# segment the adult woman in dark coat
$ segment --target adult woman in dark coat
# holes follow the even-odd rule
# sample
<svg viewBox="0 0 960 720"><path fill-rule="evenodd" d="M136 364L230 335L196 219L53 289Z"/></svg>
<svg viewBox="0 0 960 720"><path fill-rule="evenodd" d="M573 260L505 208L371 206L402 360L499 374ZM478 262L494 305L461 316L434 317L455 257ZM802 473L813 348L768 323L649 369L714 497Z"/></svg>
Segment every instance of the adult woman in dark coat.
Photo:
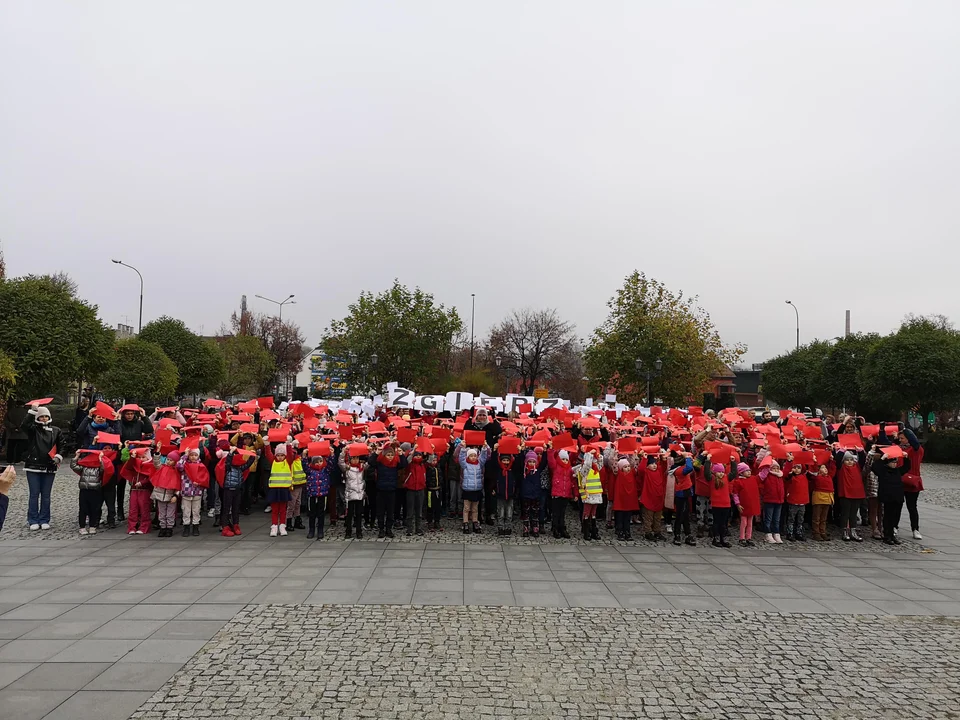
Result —
<svg viewBox="0 0 960 720"><path fill-rule="evenodd" d="M871 469L878 479L878 499L883 505L883 543L890 545L898 545L902 542L895 536L894 531L899 522L904 502L904 489L903 476L909 473L911 464L908 456L902 454L902 465L898 465L898 457L892 457L886 454L892 448L900 449L895 446L883 447L875 446L871 451L873 458Z"/></svg>

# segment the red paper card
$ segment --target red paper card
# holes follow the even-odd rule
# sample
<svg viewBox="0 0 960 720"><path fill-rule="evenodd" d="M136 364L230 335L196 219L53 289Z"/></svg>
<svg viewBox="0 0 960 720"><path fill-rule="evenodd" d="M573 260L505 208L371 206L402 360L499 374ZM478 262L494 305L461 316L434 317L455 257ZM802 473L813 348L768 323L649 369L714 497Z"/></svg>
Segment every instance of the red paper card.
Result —
<svg viewBox="0 0 960 720"><path fill-rule="evenodd" d="M288 435L287 431L281 428L269 429L267 437L268 442L285 442Z"/></svg>
<svg viewBox="0 0 960 720"><path fill-rule="evenodd" d="M347 451L351 457L359 457L369 455L369 449L365 443L352 443L348 445Z"/></svg>
<svg viewBox="0 0 960 720"><path fill-rule="evenodd" d="M484 431L469 430L471 431L464 431L463 441L466 446L481 446L485 444L486 440L486 435Z"/></svg>
<svg viewBox="0 0 960 720"><path fill-rule="evenodd" d="M417 436L416 431L411 428L398 428L396 433L397 441L401 443L412 443L416 442Z"/></svg>
<svg viewBox="0 0 960 720"><path fill-rule="evenodd" d="M880 425L862 425L860 428L861 435L865 438L875 438L879 435L880 431Z"/></svg>
<svg viewBox="0 0 960 720"><path fill-rule="evenodd" d="M239 432L242 434L247 434L247 433L255 435L259 434L259 426L255 423L245 423L240 425Z"/></svg>
<svg viewBox="0 0 960 720"><path fill-rule="evenodd" d="M851 449L863 449L863 441L860 435L855 433L851 433L847 434L839 434L837 437L837 441L842 448Z"/></svg>
<svg viewBox="0 0 960 720"><path fill-rule="evenodd" d="M515 455L519 453L521 441L520 438L511 436L501 436L498 445L497 452L502 455Z"/></svg>
<svg viewBox="0 0 960 720"><path fill-rule="evenodd" d="M424 454L433 454L434 450L433 445L433 441L428 437L419 437L415 439L416 446L416 450Z"/></svg>
<svg viewBox="0 0 960 720"><path fill-rule="evenodd" d="M255 402L257 406L262 409L270 409L274 408L274 398L271 396L258 398Z"/></svg>
<svg viewBox="0 0 960 720"><path fill-rule="evenodd" d="M882 454L888 458L901 458L905 455L901 447L896 445L890 445L881 447Z"/></svg>
<svg viewBox="0 0 960 720"><path fill-rule="evenodd" d="M570 433L564 432L552 438L553 448L555 450L563 450L574 451L578 450L577 444L573 439Z"/></svg>
<svg viewBox="0 0 960 720"><path fill-rule="evenodd" d="M352 425L338 425L337 429L339 436L342 440L347 441L352 440L355 436L354 429Z"/></svg>
<svg viewBox="0 0 960 720"><path fill-rule="evenodd" d="M622 437L617 440L617 451L622 454L632 454L637 452L637 442L635 437Z"/></svg>
<svg viewBox="0 0 960 720"><path fill-rule="evenodd" d="M601 426L598 418L590 416L585 416L580 421L580 426L584 428L592 428L597 429Z"/></svg>
<svg viewBox="0 0 960 720"><path fill-rule="evenodd" d="M110 406L105 403L98 401L95 406L95 415L106 419L113 420L116 416L116 411Z"/></svg>
<svg viewBox="0 0 960 720"><path fill-rule="evenodd" d="M98 432L96 437L95 442L101 444L115 445L116 446L120 445L121 441L120 435L102 432Z"/></svg>
<svg viewBox="0 0 960 720"><path fill-rule="evenodd" d="M311 442L307 444L307 453L309 457L326 457L332 455L332 449L329 442L323 441L316 442Z"/></svg>
<svg viewBox="0 0 960 720"><path fill-rule="evenodd" d="M52 402L54 398L48 397L49 398L44 398L30 401L27 406L33 405L40 406L46 405Z"/></svg>

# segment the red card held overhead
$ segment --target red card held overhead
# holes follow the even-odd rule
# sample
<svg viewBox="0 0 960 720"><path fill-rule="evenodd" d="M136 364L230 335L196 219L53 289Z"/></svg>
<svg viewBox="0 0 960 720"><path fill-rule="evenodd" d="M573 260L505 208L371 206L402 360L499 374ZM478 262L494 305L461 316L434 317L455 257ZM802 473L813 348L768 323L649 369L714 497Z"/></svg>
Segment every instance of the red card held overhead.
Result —
<svg viewBox="0 0 960 720"><path fill-rule="evenodd" d="M310 433L306 432L301 432L294 437L299 447L304 448L311 442L311 438Z"/></svg>
<svg viewBox="0 0 960 720"><path fill-rule="evenodd" d="M813 452L815 462L818 466L821 465L825 465L831 460L832 456L831 452L826 449L814 449Z"/></svg>
<svg viewBox="0 0 960 720"><path fill-rule="evenodd" d="M806 466L812 465L815 461L815 457L813 452L808 450L801 450L800 452L794 453L794 462Z"/></svg>
<svg viewBox="0 0 960 720"><path fill-rule="evenodd" d="M303 421L303 425L304 429L310 431L314 431L318 429L320 424L320 419L316 417L305 417Z"/></svg>
<svg viewBox="0 0 960 720"><path fill-rule="evenodd" d="M337 429L339 436L342 440L347 441L351 440L355 437L353 425L338 425Z"/></svg>
<svg viewBox="0 0 960 720"><path fill-rule="evenodd" d="M262 409L270 409L274 408L274 398L270 396L258 398L256 401L257 406Z"/></svg>
<svg viewBox="0 0 960 720"><path fill-rule="evenodd" d="M778 443L771 443L769 446L770 455L778 460L786 460L787 456L787 451L783 445Z"/></svg>
<svg viewBox="0 0 960 720"><path fill-rule="evenodd" d="M179 447L180 452L182 453L187 450L200 447L200 435L191 435L183 438L181 441Z"/></svg>
<svg viewBox="0 0 960 720"><path fill-rule="evenodd" d="M98 401L95 406L95 416L99 416L111 420L116 417L116 410L105 403Z"/></svg>
<svg viewBox="0 0 960 720"><path fill-rule="evenodd" d="M434 454L438 455L442 455L446 453L448 449L448 441L445 439L432 439L431 442L433 449Z"/></svg>
<svg viewBox="0 0 960 720"><path fill-rule="evenodd" d="M237 409L242 413L253 413L257 411L259 407L256 401L245 401L247 402L242 402L237 405Z"/></svg>
<svg viewBox="0 0 960 720"><path fill-rule="evenodd" d="M288 435L287 431L281 428L269 429L267 437L268 442L285 442Z"/></svg>
<svg viewBox="0 0 960 720"><path fill-rule="evenodd" d="M850 433L846 434L839 434L837 437L837 442L842 448L849 449L863 449L863 441L860 435L855 433Z"/></svg>
<svg viewBox="0 0 960 720"><path fill-rule="evenodd" d="M811 439L822 439L822 431L819 426L811 425L807 425L802 428L802 433L804 438Z"/></svg>
<svg viewBox="0 0 960 720"><path fill-rule="evenodd" d="M896 445L892 445L888 446L884 446L880 448L883 456L890 459L899 458L903 458L904 453L901 447Z"/></svg>
<svg viewBox="0 0 960 720"><path fill-rule="evenodd" d="M451 434L451 429L446 427L434 426L432 430L432 434L431 437L435 440L446 440L450 438Z"/></svg>
<svg viewBox="0 0 960 720"><path fill-rule="evenodd" d="M515 455L519 453L521 441L519 437L505 436L501 436L498 445L497 452L502 455Z"/></svg>
<svg viewBox="0 0 960 720"><path fill-rule="evenodd" d="M251 434L255 435L259 434L259 426L254 423L245 423L240 425L239 432L242 434Z"/></svg>
<svg viewBox="0 0 960 720"><path fill-rule="evenodd" d="M617 451L621 454L632 454L637 452L637 443L635 437L622 437L617 440Z"/></svg>
<svg viewBox="0 0 960 720"><path fill-rule="evenodd" d="M893 439L897 438L900 432L899 426L895 425L885 425L884 428L884 432L888 438Z"/></svg>
<svg viewBox="0 0 960 720"><path fill-rule="evenodd" d="M387 432L385 425L381 422L377 421L373 421L368 424L367 428L368 434L372 435L377 434L386 434Z"/></svg>
<svg viewBox="0 0 960 720"><path fill-rule="evenodd" d="M419 437L415 439L417 451L424 454L433 454L434 452L433 441L428 437Z"/></svg>
<svg viewBox="0 0 960 720"><path fill-rule="evenodd" d="M574 451L578 450L577 443L573 439L570 433L564 433L556 435L552 440L554 450L561 450Z"/></svg>
<svg viewBox="0 0 960 720"><path fill-rule="evenodd" d="M121 441L120 435L102 432L98 432L96 437L95 442L100 444L115 445L115 446L120 445Z"/></svg>
<svg viewBox="0 0 960 720"><path fill-rule="evenodd" d="M41 406L46 405L52 402L54 398L48 397L49 398L44 398L30 401L26 406Z"/></svg>
<svg viewBox="0 0 960 720"><path fill-rule="evenodd" d="M879 435L880 431L880 425L862 425L860 428L861 435L865 438L875 438Z"/></svg>
<svg viewBox="0 0 960 720"><path fill-rule="evenodd" d="M369 455L369 449L365 443L352 443L348 445L347 450L350 457L361 457Z"/></svg>
<svg viewBox="0 0 960 720"><path fill-rule="evenodd" d="M591 416L587 416L580 419L580 426L583 428L592 428L597 429L601 426L598 418Z"/></svg>
<svg viewBox="0 0 960 720"><path fill-rule="evenodd" d="M517 406L517 411L520 413L531 413L533 410L533 405L529 403L524 403Z"/></svg>
<svg viewBox="0 0 960 720"><path fill-rule="evenodd" d="M308 457L326 457L332 455L332 449L329 442L323 441L311 442L307 444L307 451Z"/></svg>
<svg viewBox="0 0 960 720"><path fill-rule="evenodd" d="M485 444L486 440L486 435L484 431L468 430L463 433L463 441L466 446L481 446Z"/></svg>
<svg viewBox="0 0 960 720"><path fill-rule="evenodd" d="M416 442L417 434L412 428L399 428L396 433L397 441L401 443L412 443Z"/></svg>

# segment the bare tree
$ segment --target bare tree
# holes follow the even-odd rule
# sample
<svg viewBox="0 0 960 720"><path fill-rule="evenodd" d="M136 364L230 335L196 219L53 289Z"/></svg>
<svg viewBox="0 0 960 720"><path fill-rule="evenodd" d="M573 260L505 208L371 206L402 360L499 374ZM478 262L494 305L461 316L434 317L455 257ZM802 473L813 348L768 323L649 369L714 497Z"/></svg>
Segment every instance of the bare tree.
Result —
<svg viewBox="0 0 960 720"><path fill-rule="evenodd" d="M258 338L270 354L274 362L277 379L280 385L289 385L300 369L303 362L304 354L302 350L305 345L305 339L297 323L282 321L275 317L249 311L233 312L230 321L230 328L222 327L220 333L221 337L232 335L241 336L250 336ZM261 386L260 391L265 392L269 389Z"/></svg>
<svg viewBox="0 0 960 720"><path fill-rule="evenodd" d="M569 351L570 345L576 343L573 324L561 320L555 309L534 310L526 308L511 313L509 317L491 330L485 349L489 360L500 356L500 372L511 378L519 381L525 393L532 394L540 382L560 373L561 362Z"/></svg>

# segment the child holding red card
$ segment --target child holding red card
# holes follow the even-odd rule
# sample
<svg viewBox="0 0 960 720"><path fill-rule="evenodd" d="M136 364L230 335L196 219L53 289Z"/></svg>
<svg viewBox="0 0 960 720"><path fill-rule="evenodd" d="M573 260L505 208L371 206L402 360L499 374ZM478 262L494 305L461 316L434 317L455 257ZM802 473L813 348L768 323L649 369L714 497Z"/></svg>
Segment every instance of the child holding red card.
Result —
<svg viewBox="0 0 960 720"><path fill-rule="evenodd" d="M757 477L751 473L747 475L739 475L731 487L734 502L740 514L740 529L738 545L746 547L754 547L756 543L752 542L753 519L761 514L760 490ZM772 464L772 458L768 456L765 460L760 461L764 468Z"/></svg>
<svg viewBox="0 0 960 720"><path fill-rule="evenodd" d="M159 451L154 456L154 465L156 469L152 478L153 489L151 493L151 499L157 501L157 512L160 529L157 537L171 537L175 523L177 499L181 486L181 476L176 466L180 459L180 454L172 450L163 461Z"/></svg>
<svg viewBox="0 0 960 720"><path fill-rule="evenodd" d="M206 467L200 461L200 450L196 446L186 450L186 455L179 460L177 467L181 474L181 485L180 492L183 527L183 537L200 535L199 528L202 498L209 484L209 473Z"/></svg>
<svg viewBox="0 0 960 720"><path fill-rule="evenodd" d="M307 540L315 537L319 540L323 539L326 506L331 486L330 468L326 457L320 456L309 457L305 470L308 505L308 529ZM346 537L351 538L351 526L348 521L346 529ZM362 479L362 468L358 468L360 474ZM308 451L304 449L305 457ZM342 459L345 454L341 454ZM358 528L358 537L360 532Z"/></svg>
<svg viewBox="0 0 960 720"><path fill-rule="evenodd" d="M105 451L86 451L80 450L71 461L70 467L79 476L79 514L78 518L80 535L95 535L100 521L102 506L102 488L104 483L108 482L113 473L113 461Z"/></svg>
<svg viewBox="0 0 960 720"><path fill-rule="evenodd" d="M790 472L785 478L787 510L786 527L787 540L804 542L803 524L807 506L810 501L809 485L804 465L796 461L791 467Z"/></svg>
<svg viewBox="0 0 960 720"><path fill-rule="evenodd" d="M286 509L291 495L290 491L293 481L293 473L287 460L288 454L287 443L279 442L273 450L270 444L265 445L264 454L270 465L270 474L268 480L267 502L271 512L271 520L270 537L287 536L286 519Z"/></svg>

